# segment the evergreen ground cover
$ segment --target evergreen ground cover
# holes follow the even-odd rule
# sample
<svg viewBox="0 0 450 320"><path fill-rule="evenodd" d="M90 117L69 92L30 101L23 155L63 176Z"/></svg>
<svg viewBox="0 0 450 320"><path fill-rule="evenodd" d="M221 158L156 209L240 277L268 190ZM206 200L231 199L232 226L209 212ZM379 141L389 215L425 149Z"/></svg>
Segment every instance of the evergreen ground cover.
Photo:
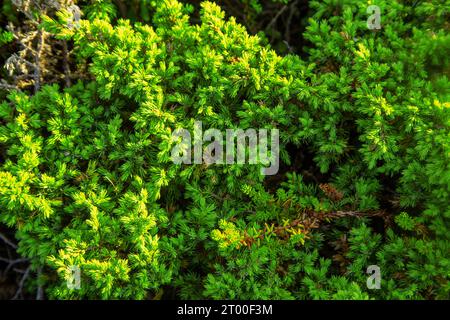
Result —
<svg viewBox="0 0 450 320"><path fill-rule="evenodd" d="M450 139L449 64L449 1L270 0L187 1L165 0L89 0L4 0L0 9L0 118L0 298L77 299L449 299ZM279 131L279 168L275 175L261 175L262 164L184 164L171 161L176 129L194 130L199 120L206 129L262 129ZM372 4L380 10L380 25L369 9Z"/></svg>

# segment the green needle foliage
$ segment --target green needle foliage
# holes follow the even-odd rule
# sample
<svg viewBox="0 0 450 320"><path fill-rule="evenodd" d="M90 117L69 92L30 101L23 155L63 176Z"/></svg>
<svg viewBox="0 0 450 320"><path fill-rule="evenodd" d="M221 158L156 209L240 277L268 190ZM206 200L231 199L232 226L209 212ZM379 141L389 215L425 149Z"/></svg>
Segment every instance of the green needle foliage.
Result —
<svg viewBox="0 0 450 320"><path fill-rule="evenodd" d="M450 134L448 9L450 1L374 1L381 8L382 29L368 30L366 1L310 1L311 16L303 36L309 42L305 49L306 57L278 55L262 38L251 34L212 2L202 2L199 23L190 22L193 6L173 0L158 0L148 4L149 19L117 19L118 10L111 1L94 1L80 6L85 14L76 27L66 27L71 14L62 9L58 14L43 16L41 26L55 40L65 41L73 45L73 64L82 71L73 85L44 84L35 95L12 89L0 105L0 222L16 230L19 254L30 259L32 269L44 268L39 281L50 299L89 298L114 299L174 298L195 299L440 299L449 298ZM202 121L204 129L257 128L280 129L280 170L276 176L260 176L260 165L177 165L171 161L171 150L176 143L171 135L177 127L193 130L194 121ZM379 291L366 288L366 268L378 264L382 279ZM81 268L81 286L78 290L67 286L71 265ZM11 34L0 31L0 44L11 41Z"/></svg>

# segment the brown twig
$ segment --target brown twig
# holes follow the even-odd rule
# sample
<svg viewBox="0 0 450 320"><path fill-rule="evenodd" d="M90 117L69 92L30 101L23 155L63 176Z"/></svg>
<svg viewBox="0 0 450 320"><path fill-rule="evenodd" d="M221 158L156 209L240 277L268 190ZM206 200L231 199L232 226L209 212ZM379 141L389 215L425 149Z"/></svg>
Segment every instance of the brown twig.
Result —
<svg viewBox="0 0 450 320"><path fill-rule="evenodd" d="M298 0L295 0L289 7L289 14L286 25L285 32L285 38L286 42L290 43L290 35L292 18L296 12L296 6L298 2Z"/></svg>
<svg viewBox="0 0 450 320"><path fill-rule="evenodd" d="M275 235L280 238L286 239L288 234L288 230L298 227L301 227L301 231L307 238L309 233L314 229L318 229L324 220L328 220L336 218L351 217L366 217L371 216L386 217L387 213L383 210L379 211L369 211L365 212L355 211L339 211L324 213L326 212L316 212L311 210L307 210L301 213L300 217L292 221L288 224L284 226L274 226L272 230ZM244 230L244 238L241 242L241 244L250 247L255 241L264 239L269 232L267 225L259 236L251 236Z"/></svg>
<svg viewBox="0 0 450 320"><path fill-rule="evenodd" d="M267 30L271 28L273 24L275 24L278 19L288 7L287 5L284 5L277 13L275 16L266 27L266 31Z"/></svg>
<svg viewBox="0 0 450 320"><path fill-rule="evenodd" d="M37 271L37 276L38 286L36 296L36 300L43 300L44 298L44 292L41 284L39 284L39 282L42 272L42 267L39 267Z"/></svg>
<svg viewBox="0 0 450 320"><path fill-rule="evenodd" d="M12 248L17 249L17 245L15 244L11 241L5 236L1 233L0 234L0 239L7 244L12 247Z"/></svg>
<svg viewBox="0 0 450 320"><path fill-rule="evenodd" d="M116 0L115 2L119 10L120 14L122 18L126 18L127 14L127 8L124 3L120 0Z"/></svg>
<svg viewBox="0 0 450 320"><path fill-rule="evenodd" d="M43 45L44 47L44 39L45 35L43 31L39 29L37 34L38 40L36 53L35 58L35 62L34 83L34 90L36 94L39 91L41 82L41 70L40 65L41 61L40 61Z"/></svg>
<svg viewBox="0 0 450 320"><path fill-rule="evenodd" d="M0 89L9 90L17 90L21 91L16 86L8 84L7 82L6 84L2 78L2 83L0 83Z"/></svg>
<svg viewBox="0 0 450 320"><path fill-rule="evenodd" d="M71 78L71 72L69 64L69 53L66 39L62 41L63 51L63 67L65 78L66 87L70 87L71 85L71 81L70 76Z"/></svg>
<svg viewBox="0 0 450 320"><path fill-rule="evenodd" d="M31 269L30 265L25 271L24 275L22 277L19 283L19 286L12 300L14 300L18 299L18 297L22 295L23 289L25 282L25 281L28 277Z"/></svg>
<svg viewBox="0 0 450 320"><path fill-rule="evenodd" d="M3 272L3 274L6 274L10 269L10 268L16 264L29 261L27 260L29 259L23 258L15 259L13 260L5 258L0 257L0 261L2 261L8 263L8 265Z"/></svg>

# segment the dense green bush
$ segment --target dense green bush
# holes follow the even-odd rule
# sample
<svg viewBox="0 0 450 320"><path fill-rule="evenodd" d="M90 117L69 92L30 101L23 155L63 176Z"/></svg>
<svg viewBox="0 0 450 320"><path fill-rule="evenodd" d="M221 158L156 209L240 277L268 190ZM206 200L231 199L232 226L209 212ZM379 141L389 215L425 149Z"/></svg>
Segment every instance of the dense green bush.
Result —
<svg viewBox="0 0 450 320"><path fill-rule="evenodd" d="M130 19L117 19L119 10L112 1L79 2L84 15L76 26L67 27L70 15L66 10L46 12L37 18L49 44L63 41L73 47L69 66L78 70L70 82L42 77L42 85L32 94L24 84L20 90L10 90L0 107L0 222L16 230L19 254L30 259L31 270L42 270L36 284L31 280L28 287L42 286L49 298L107 298L315 299L444 299L449 297L450 133L448 16L450 1L376 1L382 12L382 29L368 30L366 1L309 1L311 15L302 38L309 43L301 54L278 55L260 36L251 34L212 2L202 2L199 23L189 21L194 7L172 0L148 3L149 18L136 11ZM260 176L260 165L177 165L171 161L171 150L176 142L170 135L178 128L192 129L195 121L202 121L204 128L253 128L280 129L280 170L276 176ZM380 291L366 288L367 268L371 264L380 266L382 279ZM81 289L66 287L72 265L81 269ZM12 35L4 30L0 42L10 46Z"/></svg>

